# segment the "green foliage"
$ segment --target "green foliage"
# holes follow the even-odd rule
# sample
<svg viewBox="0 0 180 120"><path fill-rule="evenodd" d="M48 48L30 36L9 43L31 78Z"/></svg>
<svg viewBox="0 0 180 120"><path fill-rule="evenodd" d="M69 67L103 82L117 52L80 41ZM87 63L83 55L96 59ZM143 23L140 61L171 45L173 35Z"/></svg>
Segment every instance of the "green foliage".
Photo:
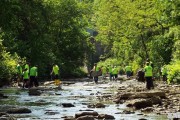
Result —
<svg viewBox="0 0 180 120"><path fill-rule="evenodd" d="M174 61L172 64L168 65L168 81L169 85L171 83L180 83L180 60L176 60L178 61Z"/></svg>
<svg viewBox="0 0 180 120"><path fill-rule="evenodd" d="M76 68L78 69L74 69L70 74L71 74L71 77L79 78L83 77L87 77L87 73L81 68Z"/></svg>
<svg viewBox="0 0 180 120"><path fill-rule="evenodd" d="M51 68L52 63L56 63L61 67L62 71L61 75L66 74L83 65L86 55L84 54L90 50L90 46L87 39L89 34L86 32L87 22L85 14L89 11L86 10L87 6L79 1L65 0L35 0L31 1L11 0L12 1L6 0L7 1L2 0L4 1L0 1L1 8L0 9L1 12L0 17L2 18L0 21L0 29L4 32L3 39L3 45L7 47L7 51L8 51L12 54L16 53L22 57L26 57L29 62L33 65L38 65L39 74L40 76L49 75L49 71L53 68Z"/></svg>
<svg viewBox="0 0 180 120"><path fill-rule="evenodd" d="M18 60L19 60L19 56L18 58L17 54L12 55L8 52L6 50L2 43L2 41L0 38L0 84L1 82L0 86L2 86L4 84L8 84L10 80L13 76L15 73L16 75L16 68L15 70Z"/></svg>

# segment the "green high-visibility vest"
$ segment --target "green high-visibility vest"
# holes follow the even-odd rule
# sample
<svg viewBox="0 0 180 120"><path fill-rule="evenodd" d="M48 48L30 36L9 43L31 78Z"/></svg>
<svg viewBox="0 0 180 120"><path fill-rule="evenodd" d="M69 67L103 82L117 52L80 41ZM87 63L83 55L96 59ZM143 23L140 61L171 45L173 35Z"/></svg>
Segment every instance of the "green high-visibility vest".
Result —
<svg viewBox="0 0 180 120"><path fill-rule="evenodd" d="M109 67L108 70L109 68L109 73L112 73L112 67L110 65Z"/></svg>
<svg viewBox="0 0 180 120"><path fill-rule="evenodd" d="M28 70L27 70L23 72L23 79L29 79L29 74Z"/></svg>
<svg viewBox="0 0 180 120"><path fill-rule="evenodd" d="M29 65L27 63L24 68L27 69L27 70L29 74Z"/></svg>
<svg viewBox="0 0 180 120"><path fill-rule="evenodd" d="M162 75L167 75L167 69L168 68L164 67L162 69Z"/></svg>
<svg viewBox="0 0 180 120"><path fill-rule="evenodd" d="M144 71L145 69L145 77L152 77L153 72L151 71L153 70L151 66L149 65L150 66L145 66Z"/></svg>
<svg viewBox="0 0 180 120"><path fill-rule="evenodd" d="M30 76L37 76L38 72L37 74L37 66L36 68L35 66L31 68L30 71Z"/></svg>
<svg viewBox="0 0 180 120"><path fill-rule="evenodd" d="M114 74L118 74L118 69L117 68L113 68L112 73Z"/></svg>
<svg viewBox="0 0 180 120"><path fill-rule="evenodd" d="M58 75L59 73L59 68L56 64L54 67L53 65L53 71L55 75Z"/></svg>
<svg viewBox="0 0 180 120"><path fill-rule="evenodd" d="M17 73L21 75L22 75L22 67L18 64L16 68L17 69Z"/></svg>
<svg viewBox="0 0 180 120"><path fill-rule="evenodd" d="M107 72L106 67L102 67L102 74L105 74Z"/></svg>
<svg viewBox="0 0 180 120"><path fill-rule="evenodd" d="M126 66L125 69L126 73L128 71L132 71L132 70L131 66Z"/></svg>

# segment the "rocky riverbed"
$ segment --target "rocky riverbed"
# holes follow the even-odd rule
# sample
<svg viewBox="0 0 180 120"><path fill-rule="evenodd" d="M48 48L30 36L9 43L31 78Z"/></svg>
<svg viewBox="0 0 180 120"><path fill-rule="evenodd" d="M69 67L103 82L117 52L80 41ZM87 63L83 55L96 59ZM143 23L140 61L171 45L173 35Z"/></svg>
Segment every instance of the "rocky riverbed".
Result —
<svg viewBox="0 0 180 120"><path fill-rule="evenodd" d="M96 119L105 120L170 120L168 119L176 120L180 120L180 85L168 85L160 81L155 81L155 88L152 90L145 90L145 83L139 82L132 78L127 80L124 76L120 76L118 81L100 80L98 84L94 84L93 80L88 78L67 80L63 81L62 88L60 89L54 85L52 80L41 84L38 88L24 89L19 88L15 87L5 87L0 90L0 120L62 120L98 120Z"/></svg>

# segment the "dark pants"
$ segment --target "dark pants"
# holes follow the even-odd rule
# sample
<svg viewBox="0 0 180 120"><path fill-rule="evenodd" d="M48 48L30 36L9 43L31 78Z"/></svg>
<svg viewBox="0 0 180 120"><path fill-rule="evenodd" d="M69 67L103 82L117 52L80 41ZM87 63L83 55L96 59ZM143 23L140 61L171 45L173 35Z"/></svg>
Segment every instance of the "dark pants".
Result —
<svg viewBox="0 0 180 120"><path fill-rule="evenodd" d="M98 76L94 77L95 84L96 83L98 83Z"/></svg>
<svg viewBox="0 0 180 120"><path fill-rule="evenodd" d="M59 75L54 75L54 79L59 79Z"/></svg>
<svg viewBox="0 0 180 120"><path fill-rule="evenodd" d="M167 76L165 75L163 75L163 81L167 81Z"/></svg>
<svg viewBox="0 0 180 120"><path fill-rule="evenodd" d="M30 87L33 87L33 85L36 87L40 86L39 85L36 77L34 76L30 76Z"/></svg>
<svg viewBox="0 0 180 120"><path fill-rule="evenodd" d="M24 79L23 82L23 88L29 88L29 79Z"/></svg>
<svg viewBox="0 0 180 120"><path fill-rule="evenodd" d="M146 87L149 91L151 88L154 88L152 77L145 77L146 81Z"/></svg>
<svg viewBox="0 0 180 120"><path fill-rule="evenodd" d="M117 80L118 74L113 74L113 79L116 80Z"/></svg>
<svg viewBox="0 0 180 120"><path fill-rule="evenodd" d="M111 81L113 77L113 74L111 73L109 75Z"/></svg>
<svg viewBox="0 0 180 120"><path fill-rule="evenodd" d="M130 72L132 71L127 71L126 74L128 79L130 77L132 73Z"/></svg>

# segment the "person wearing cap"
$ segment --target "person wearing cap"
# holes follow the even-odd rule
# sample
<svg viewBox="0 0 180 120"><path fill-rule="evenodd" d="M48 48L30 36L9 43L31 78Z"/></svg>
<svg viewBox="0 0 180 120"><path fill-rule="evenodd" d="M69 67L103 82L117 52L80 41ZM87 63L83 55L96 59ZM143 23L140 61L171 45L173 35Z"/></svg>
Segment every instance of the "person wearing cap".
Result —
<svg viewBox="0 0 180 120"><path fill-rule="evenodd" d="M146 62L146 66L144 67L145 77L146 83L146 87L149 91L152 87L153 90L154 87L152 78L153 74L153 69L149 62Z"/></svg>
<svg viewBox="0 0 180 120"><path fill-rule="evenodd" d="M38 72L37 69L37 65L30 68L30 83L29 87L34 87L32 86L38 87L39 85L37 79Z"/></svg>

